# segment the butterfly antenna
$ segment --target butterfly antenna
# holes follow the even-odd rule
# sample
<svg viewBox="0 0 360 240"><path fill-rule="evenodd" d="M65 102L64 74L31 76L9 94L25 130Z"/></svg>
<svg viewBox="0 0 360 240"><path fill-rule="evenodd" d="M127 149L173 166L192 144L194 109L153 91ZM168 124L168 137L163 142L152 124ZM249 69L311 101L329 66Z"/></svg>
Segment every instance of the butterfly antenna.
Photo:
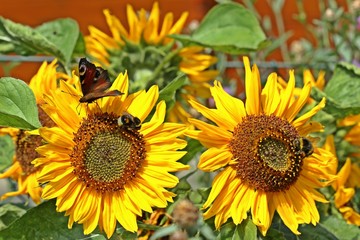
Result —
<svg viewBox="0 0 360 240"><path fill-rule="evenodd" d="M61 90L61 92L68 94L72 96L80 97L82 96L70 93L71 90L69 89L68 85L64 83L65 87L70 91L68 92L64 92L66 91ZM65 80L60 80L63 81Z"/></svg>
<svg viewBox="0 0 360 240"><path fill-rule="evenodd" d="M102 113L102 110L99 105L97 101L94 101L101 113Z"/></svg>
<svg viewBox="0 0 360 240"><path fill-rule="evenodd" d="M78 115L80 115L81 109L81 105L83 105L79 102L76 108L76 111ZM78 107L80 106L80 111L78 111Z"/></svg>

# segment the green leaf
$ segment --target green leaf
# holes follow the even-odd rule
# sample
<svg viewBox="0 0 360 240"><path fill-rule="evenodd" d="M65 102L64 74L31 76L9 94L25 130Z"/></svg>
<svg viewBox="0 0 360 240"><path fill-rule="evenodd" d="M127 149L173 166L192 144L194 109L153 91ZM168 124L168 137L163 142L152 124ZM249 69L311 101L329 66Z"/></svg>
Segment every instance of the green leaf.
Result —
<svg viewBox="0 0 360 240"><path fill-rule="evenodd" d="M161 228L155 231L150 238L150 240L160 239L160 238L171 235L173 233L178 230L179 230L177 226L173 224L166 227Z"/></svg>
<svg viewBox="0 0 360 240"><path fill-rule="evenodd" d="M256 240L257 238L257 228L255 224L253 223L251 219L247 219L242 222L242 223L238 225L233 225L235 224L231 223L224 224L220 231L220 234L218 235L218 239L226 239L239 240L243 239Z"/></svg>
<svg viewBox="0 0 360 240"><path fill-rule="evenodd" d="M257 239L257 228L255 224L248 218L241 223L241 224L236 226L236 228L234 232L233 239L248 239L250 240L255 239L253 240Z"/></svg>
<svg viewBox="0 0 360 240"><path fill-rule="evenodd" d="M185 152L186 150L186 154L180 159L180 163L181 162L185 164L188 164L197 154L201 152L204 148L198 140L192 139L188 139L187 144L187 145L184 149Z"/></svg>
<svg viewBox="0 0 360 240"><path fill-rule="evenodd" d="M35 28L35 29L28 26L13 22L13 21L0 17L0 48L5 52L15 52L22 55L27 55L39 53L56 57L63 65L68 66L69 64L79 38L80 32L79 27L76 21L70 18L60 19L45 23Z"/></svg>
<svg viewBox="0 0 360 240"><path fill-rule="evenodd" d="M347 224L345 220L341 217L339 218L335 216L322 217L320 223L315 226L309 224L300 226L299 230L301 234L300 240L310 240L314 239L325 240L350 239L360 239L360 231L357 225Z"/></svg>
<svg viewBox="0 0 360 240"><path fill-rule="evenodd" d="M119 227L117 227L116 230L115 234L113 234L113 235L110 239L116 240L119 239L128 239L130 240L135 239L133 240L137 239L137 233L135 232L130 232L126 230L121 226Z"/></svg>
<svg viewBox="0 0 360 240"><path fill-rule="evenodd" d="M78 40L80 31L77 23L75 20L68 18L59 19L49 22L47 22L35 28L35 30L43 36L50 42L56 46L56 47L61 53L64 58L64 62L67 66L70 62L70 60Z"/></svg>
<svg viewBox="0 0 360 240"><path fill-rule="evenodd" d="M0 78L0 126L6 126L23 129L30 130L36 129L41 127L38 117L38 111L34 94L33 93L26 83L20 80L9 77Z"/></svg>
<svg viewBox="0 0 360 240"><path fill-rule="evenodd" d="M67 225L68 217L64 217L64 213L59 213L56 211L55 200L51 200L43 203L27 211L22 217L15 221L11 224L5 229L0 232L0 239L59 239L83 239L85 236L81 225L74 224L72 229L68 229Z"/></svg>
<svg viewBox="0 0 360 240"><path fill-rule="evenodd" d="M32 28L28 26L16 23L10 20L0 17L0 39L5 43L10 43L14 45L14 51L19 54L26 55L38 53L42 53L58 57L60 61L65 62L65 57L61 51L57 48L55 44L51 42L38 32Z"/></svg>
<svg viewBox="0 0 360 240"><path fill-rule="evenodd" d="M204 18L199 27L191 36L185 35L172 35L172 37L184 42L186 44L196 44L212 48L215 50L233 54L242 54L257 50L264 45L266 41L266 37L258 21L253 13L237 3L226 3L217 5L210 10Z"/></svg>
<svg viewBox="0 0 360 240"><path fill-rule="evenodd" d="M8 167L12 164L12 160L15 153L15 146L12 139L9 135L5 135L7 136L0 136L0 171L2 171Z"/></svg>
<svg viewBox="0 0 360 240"><path fill-rule="evenodd" d="M164 100L165 102L174 101L175 101L175 95L176 91L182 87L185 83L186 77L184 74L181 74L173 80L167 85L159 92L159 99L158 101Z"/></svg>
<svg viewBox="0 0 360 240"><path fill-rule="evenodd" d="M360 69L353 65L348 63L341 63L337 65L337 66L332 77L327 84L324 90L324 95L327 99L327 103L325 109L325 111L337 118L343 118L349 115L354 115L360 113L360 95L357 90L360 89Z"/></svg>
<svg viewBox="0 0 360 240"><path fill-rule="evenodd" d="M283 235L285 234L277 229L270 227L267 233L266 232L266 236L261 236L261 239L270 240L287 240L287 238Z"/></svg>
<svg viewBox="0 0 360 240"><path fill-rule="evenodd" d="M347 239L360 239L360 231L359 227L351 224L347 224L345 220L342 218L338 218L334 216L330 216L323 219L322 219L320 224L323 228L327 230L333 234L339 239L344 239L345 236L346 238Z"/></svg>
<svg viewBox="0 0 360 240"><path fill-rule="evenodd" d="M26 213L26 210L23 209L11 204L6 204L0 207L0 230L4 229L17 219L19 218Z"/></svg>
<svg viewBox="0 0 360 240"><path fill-rule="evenodd" d="M85 41L83 36L80 31L79 34L79 35L73 51L73 58L74 56L78 56L82 57L86 54L86 50Z"/></svg>

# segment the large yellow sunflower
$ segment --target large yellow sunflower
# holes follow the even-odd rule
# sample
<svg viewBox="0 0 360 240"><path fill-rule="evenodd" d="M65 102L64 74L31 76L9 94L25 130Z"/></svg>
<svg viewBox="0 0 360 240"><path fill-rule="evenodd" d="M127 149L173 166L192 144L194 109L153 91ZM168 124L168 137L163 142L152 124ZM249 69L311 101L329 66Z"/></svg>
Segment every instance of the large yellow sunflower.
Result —
<svg viewBox="0 0 360 240"><path fill-rule="evenodd" d="M0 174L0 178L11 178L18 182L18 190L13 192L8 192L2 195L1 199L5 199L12 196L16 196L26 194L28 194L35 203L40 203L41 199L41 193L42 189L39 185L36 178L40 169L33 166L31 163L34 159L40 156L35 150L41 143L41 136L29 135L27 131L22 130L15 128L0 128L0 135L9 134L13 139L16 147L13 159L13 163L4 173ZM56 89L59 75L56 71L57 61L55 60L49 64L45 62L43 63L36 74L30 81L29 86L35 95L36 101L39 107L44 102L43 98L43 94L48 92L53 89ZM54 126L54 124L50 118L43 112L41 108L39 108L39 120L43 126Z"/></svg>
<svg viewBox="0 0 360 240"><path fill-rule="evenodd" d="M126 230L134 232L138 229L136 217L142 215L142 211L152 212L152 207L165 208L175 194L165 189L174 187L178 182L178 178L170 173L190 168L177 162L186 152L176 150L183 149L187 143L177 137L183 134L186 128L183 124L169 123L164 123L166 108L164 101L157 103L155 112L149 121L145 121L158 99L158 86L153 86L147 91L141 91L128 95L128 80L127 75L120 74L110 88L118 90L125 94L115 97L106 97L98 100L94 103L79 106L79 95L82 95L78 77L74 75L75 87L65 82L61 82L60 88L45 97L44 110L52 119L58 127L40 129L40 134L47 143L37 149L40 154L44 156L33 161L36 166L42 168L38 178L39 182L46 183L42 197L46 199L56 198L57 211L61 212L65 211L65 215L69 216L68 227L71 228L74 222L83 224L84 234L89 234L99 225L100 229L105 231L107 237L111 237L118 221ZM142 122L140 129L134 125L130 124L137 116ZM121 116L127 116L129 121L121 121Z"/></svg>
<svg viewBox="0 0 360 240"><path fill-rule="evenodd" d="M311 117L324 107L325 99L307 113L301 116L296 116L308 100L311 88L311 83L307 81L298 98L293 97L295 83L294 74L291 70L287 88L283 91L279 91L276 73L269 74L265 88L261 87L259 72L255 64L251 71L249 59L244 57L245 74L246 100L245 104L239 99L233 97L226 93L217 80L210 89L216 105L216 109L210 109L194 101L190 101L191 106L216 125L195 119L189 119L199 130L188 130L186 134L190 137L198 140L208 149L201 155L198 167L204 171L212 172L220 170L213 182L210 195L202 207L207 210L204 214L205 220L214 216L215 225L217 229L231 217L234 224L239 224L248 217L247 211L251 210L252 221L256 224L264 236L271 224L275 211L279 214L284 223L293 233L298 234L298 225L304 223L316 224L320 217L314 201L328 202L316 189L326 186L332 181L334 176L329 173L328 167L336 163L336 158L329 152L310 143L307 137L311 132L320 131L323 127L318 123L309 121Z"/></svg>

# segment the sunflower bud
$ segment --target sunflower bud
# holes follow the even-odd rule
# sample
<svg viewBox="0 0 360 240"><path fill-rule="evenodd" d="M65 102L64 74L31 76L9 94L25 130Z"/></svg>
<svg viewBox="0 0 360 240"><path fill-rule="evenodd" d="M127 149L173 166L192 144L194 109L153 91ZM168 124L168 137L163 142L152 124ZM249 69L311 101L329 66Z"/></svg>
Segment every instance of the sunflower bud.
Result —
<svg viewBox="0 0 360 240"><path fill-rule="evenodd" d="M188 239L188 235L186 231L182 231L180 230L178 231L177 231L170 235L169 240L186 240Z"/></svg>
<svg viewBox="0 0 360 240"><path fill-rule="evenodd" d="M189 200L185 199L179 202L175 207L172 214L175 223L181 227L182 228L188 228L193 226L196 225L199 216L198 212L198 208Z"/></svg>

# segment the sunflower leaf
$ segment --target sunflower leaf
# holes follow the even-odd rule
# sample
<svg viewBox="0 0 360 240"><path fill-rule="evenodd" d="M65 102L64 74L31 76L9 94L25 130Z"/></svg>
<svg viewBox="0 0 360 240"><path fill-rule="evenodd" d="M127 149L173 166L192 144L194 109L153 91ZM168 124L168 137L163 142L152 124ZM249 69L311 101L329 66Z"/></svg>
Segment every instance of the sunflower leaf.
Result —
<svg viewBox="0 0 360 240"><path fill-rule="evenodd" d="M360 232L358 226L353 225L351 224L347 224L345 220L342 218L338 218L334 216L329 216L324 218L323 218L320 224L324 229L326 229L333 234L339 239L340 239L345 236L346 236L347 239L360 239Z"/></svg>
<svg viewBox="0 0 360 240"><path fill-rule="evenodd" d="M320 96L322 94L328 99L326 104L325 111L337 118L343 118L349 115L354 115L360 113L360 96L357 91L357 89L360 89L360 69L354 65L347 63L339 63L335 69L334 73L332 77L327 84L325 88L323 93L316 93Z"/></svg>
<svg viewBox="0 0 360 240"><path fill-rule="evenodd" d="M187 145L184 150L186 153L180 160L181 163L188 164L196 155L197 154L201 152L204 148L198 140L192 139L188 139L187 144Z"/></svg>
<svg viewBox="0 0 360 240"><path fill-rule="evenodd" d="M11 204L6 204L0 207L0 228L1 230L7 227L8 226L14 221L19 218L26 213L26 210L23 209Z"/></svg>
<svg viewBox="0 0 360 240"><path fill-rule="evenodd" d="M1 158L0 165L0 171L2 171L11 165L12 161L15 151L15 146L12 139L9 135L5 135L7 136L0 136L0 160Z"/></svg>
<svg viewBox="0 0 360 240"><path fill-rule="evenodd" d="M234 225L233 223L229 223L225 224L221 227L220 233L217 237L217 239L226 239L239 240L243 239L256 240L257 238L257 228L255 224L249 219L245 219L242 223L238 225Z"/></svg>
<svg viewBox="0 0 360 240"><path fill-rule="evenodd" d="M85 236L83 233L81 225L75 224L73 225L72 229L68 229L67 225L68 217L65 217L63 213L59 213L56 211L55 200L51 200L43 203L35 207L30 209L21 217L13 222L6 228L0 231L0 239L81 239Z"/></svg>
<svg viewBox="0 0 360 240"><path fill-rule="evenodd" d="M13 22L11 20L0 17L0 38L2 43L10 43L13 45L13 49L10 49L10 52L14 52L23 55L28 55L38 53L44 53L50 55L57 56L61 60L65 61L65 58L61 51L51 42L38 32L32 28L28 26Z"/></svg>
<svg viewBox="0 0 360 240"><path fill-rule="evenodd" d="M173 233L178 230L179 230L178 226L173 224L159 229L154 232L150 238L150 240L160 239L160 238L171 235Z"/></svg>
<svg viewBox="0 0 360 240"><path fill-rule="evenodd" d="M66 66L70 63L70 60L74 50L80 34L80 31L77 22L69 18L63 19L59 19L49 22L47 22L35 28L20 24L4 18L0 16L0 50L4 53L14 52L21 55L29 55L39 53L54 56L59 59L60 62Z"/></svg>
<svg viewBox="0 0 360 240"><path fill-rule="evenodd" d="M174 101L175 99L175 95L176 91L182 87L185 83L186 77L184 74L181 74L173 80L167 85L162 89L161 89L159 93L159 97L158 101L164 100L166 102Z"/></svg>
<svg viewBox="0 0 360 240"><path fill-rule="evenodd" d="M66 18L62 19L57 19L53 21L44 23L34 29L43 36L50 42L55 45L58 50L60 51L64 58L65 65L69 64L76 45L79 38L80 32L79 27L76 21L70 18Z"/></svg>
<svg viewBox="0 0 360 240"><path fill-rule="evenodd" d="M252 12L241 5L240 4L231 2L229 3L218 4L211 9L204 18L198 27L191 36L187 35L172 35L170 36L186 44L194 44L209 47L215 50L231 54L242 54L257 50L268 44L265 34L261 28L260 24L256 17Z"/></svg>
<svg viewBox="0 0 360 240"><path fill-rule="evenodd" d="M0 78L0 126L5 126L29 130L36 129L40 127L41 125L38 118L38 112L35 97L33 93L26 83L21 80L9 77Z"/></svg>
<svg viewBox="0 0 360 240"><path fill-rule="evenodd" d="M360 233L358 227L354 225L348 224L342 219L338 218L334 216L331 216L322 218L321 222L315 226L309 224L301 226L299 230L301 233L301 240L311 240L313 239L324 240L351 239L360 239Z"/></svg>

